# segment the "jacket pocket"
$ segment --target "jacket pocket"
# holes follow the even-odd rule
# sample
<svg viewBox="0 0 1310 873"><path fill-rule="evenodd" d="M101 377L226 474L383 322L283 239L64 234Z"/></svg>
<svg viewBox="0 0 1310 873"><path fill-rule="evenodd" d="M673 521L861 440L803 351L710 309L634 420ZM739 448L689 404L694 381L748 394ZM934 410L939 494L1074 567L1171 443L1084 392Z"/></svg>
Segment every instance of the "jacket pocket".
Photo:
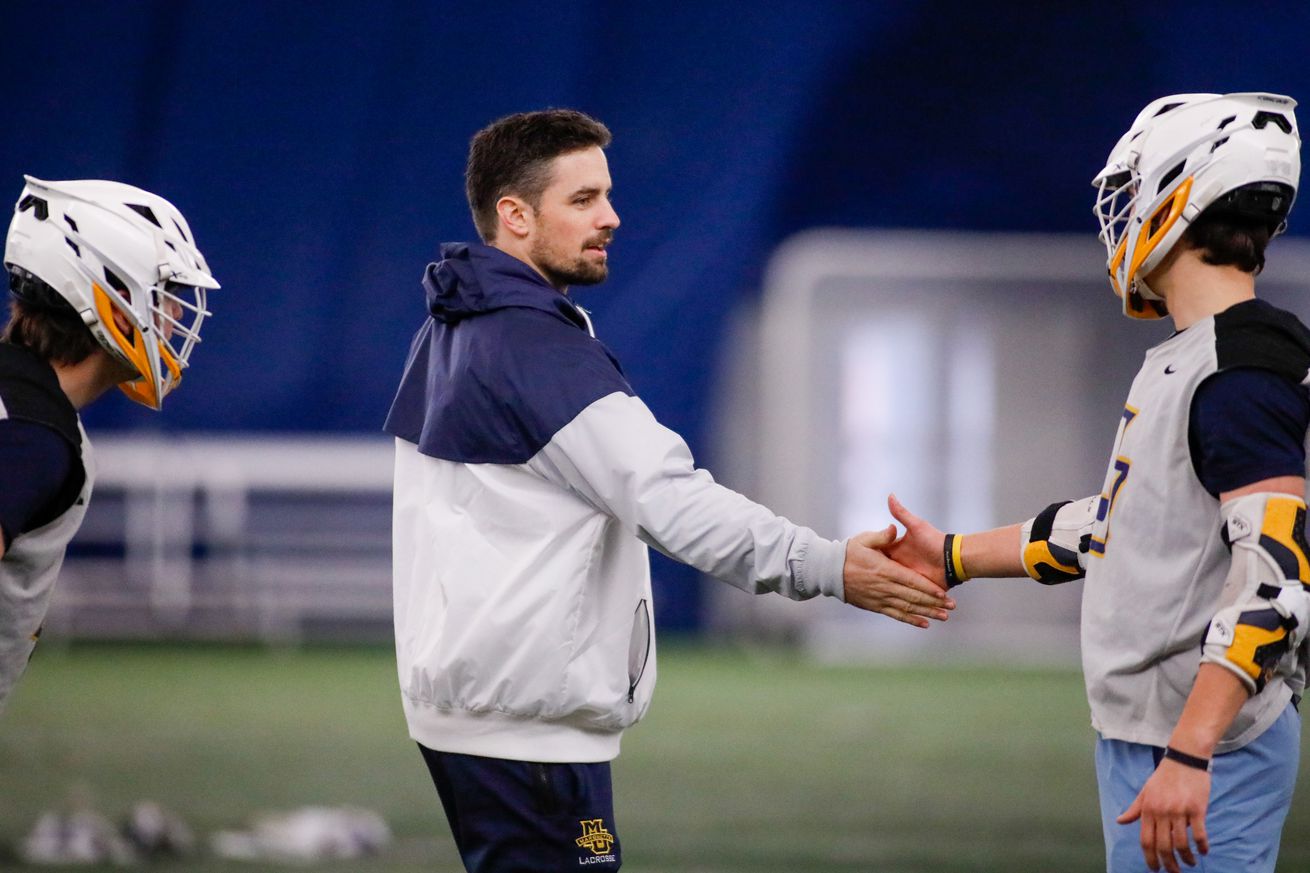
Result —
<svg viewBox="0 0 1310 873"><path fill-rule="evenodd" d="M650 652L651 632L648 603L646 599L642 599L635 610L633 626L628 655L628 668L629 686L627 700L629 704L634 702L636 689L645 671Z"/></svg>

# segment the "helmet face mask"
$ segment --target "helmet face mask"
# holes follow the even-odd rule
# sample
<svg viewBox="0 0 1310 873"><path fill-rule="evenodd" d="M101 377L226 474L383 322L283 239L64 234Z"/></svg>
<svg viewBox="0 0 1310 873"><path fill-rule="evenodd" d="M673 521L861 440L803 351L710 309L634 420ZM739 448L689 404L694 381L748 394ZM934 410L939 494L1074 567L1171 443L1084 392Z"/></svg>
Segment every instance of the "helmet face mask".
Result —
<svg viewBox="0 0 1310 873"><path fill-rule="evenodd" d="M77 312L99 345L134 375L119 386L133 400L158 410L165 396L179 384L207 315L207 291L218 287L194 241L184 216L167 200L131 186L105 181L44 182L25 176L27 183L17 205L6 241L4 262L40 278Z"/></svg>
<svg viewBox="0 0 1310 873"><path fill-rule="evenodd" d="M1114 292L1122 298L1126 316L1153 320L1168 315L1165 304L1144 279L1176 245L1191 222L1210 206L1226 209L1241 192L1254 187L1283 193L1254 199L1259 209L1246 215L1268 221L1273 236L1282 231L1299 181L1299 140L1292 98L1269 94L1245 93L1241 94L1183 94L1162 98L1145 107L1111 152L1106 165L1091 182L1098 190L1093 210L1101 227L1098 237L1107 247L1107 267Z"/></svg>
<svg viewBox="0 0 1310 873"><path fill-rule="evenodd" d="M167 282L145 289L126 289L110 282L92 284L99 330L109 337L118 358L129 365L138 377L120 384L120 388L129 398L157 410L163 398L179 385L193 347L199 342L200 327L208 313L206 309L206 289ZM125 333L114 316L115 312L121 313L131 325Z"/></svg>
<svg viewBox="0 0 1310 873"><path fill-rule="evenodd" d="M1094 182L1098 189L1095 210L1100 226L1099 239L1105 244L1107 251L1107 266L1113 290L1123 300L1125 313L1131 317L1163 317L1166 313L1160 301L1147 299L1132 285L1125 291L1119 277L1125 273L1124 266L1127 253L1127 231L1134 208L1138 205L1140 186L1131 169L1114 168L1108 168ZM1155 315L1145 315L1152 311Z"/></svg>

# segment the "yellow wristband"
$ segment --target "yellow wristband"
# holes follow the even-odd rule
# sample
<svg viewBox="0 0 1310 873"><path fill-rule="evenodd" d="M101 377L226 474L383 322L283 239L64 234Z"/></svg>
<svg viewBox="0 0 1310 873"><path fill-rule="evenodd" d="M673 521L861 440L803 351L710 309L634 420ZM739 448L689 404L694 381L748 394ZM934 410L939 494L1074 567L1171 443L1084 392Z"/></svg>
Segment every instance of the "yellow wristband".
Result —
<svg viewBox="0 0 1310 873"><path fill-rule="evenodd" d="M962 544L964 536L955 534L946 534L944 541L944 574L948 589L964 582L972 578L965 572L962 560Z"/></svg>
<svg viewBox="0 0 1310 873"><path fill-rule="evenodd" d="M965 570L962 559L962 546L964 539L964 535L957 535L952 545L951 559L956 576L960 582L968 581L971 577Z"/></svg>

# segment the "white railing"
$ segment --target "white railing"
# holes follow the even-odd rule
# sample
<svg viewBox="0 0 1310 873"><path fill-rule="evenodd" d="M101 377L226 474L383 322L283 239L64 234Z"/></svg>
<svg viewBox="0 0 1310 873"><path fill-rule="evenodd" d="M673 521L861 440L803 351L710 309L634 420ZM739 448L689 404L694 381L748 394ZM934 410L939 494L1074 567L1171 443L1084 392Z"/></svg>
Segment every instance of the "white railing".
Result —
<svg viewBox="0 0 1310 873"><path fill-rule="evenodd" d="M390 626L390 505L393 448L389 438L228 435L196 436L91 436L99 473L86 521L70 549L48 624L53 633L114 637L174 636L295 640L307 636L385 638Z"/></svg>

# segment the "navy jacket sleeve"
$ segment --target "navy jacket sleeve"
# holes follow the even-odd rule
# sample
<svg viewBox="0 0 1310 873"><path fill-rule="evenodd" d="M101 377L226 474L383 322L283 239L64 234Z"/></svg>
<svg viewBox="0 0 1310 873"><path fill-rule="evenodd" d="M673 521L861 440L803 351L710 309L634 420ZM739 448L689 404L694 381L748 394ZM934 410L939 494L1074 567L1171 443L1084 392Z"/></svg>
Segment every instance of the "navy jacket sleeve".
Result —
<svg viewBox="0 0 1310 873"><path fill-rule="evenodd" d="M7 550L16 536L51 521L68 508L60 498L69 491L65 485L74 468L72 448L64 438L45 425L22 420L0 420L0 532Z"/></svg>

